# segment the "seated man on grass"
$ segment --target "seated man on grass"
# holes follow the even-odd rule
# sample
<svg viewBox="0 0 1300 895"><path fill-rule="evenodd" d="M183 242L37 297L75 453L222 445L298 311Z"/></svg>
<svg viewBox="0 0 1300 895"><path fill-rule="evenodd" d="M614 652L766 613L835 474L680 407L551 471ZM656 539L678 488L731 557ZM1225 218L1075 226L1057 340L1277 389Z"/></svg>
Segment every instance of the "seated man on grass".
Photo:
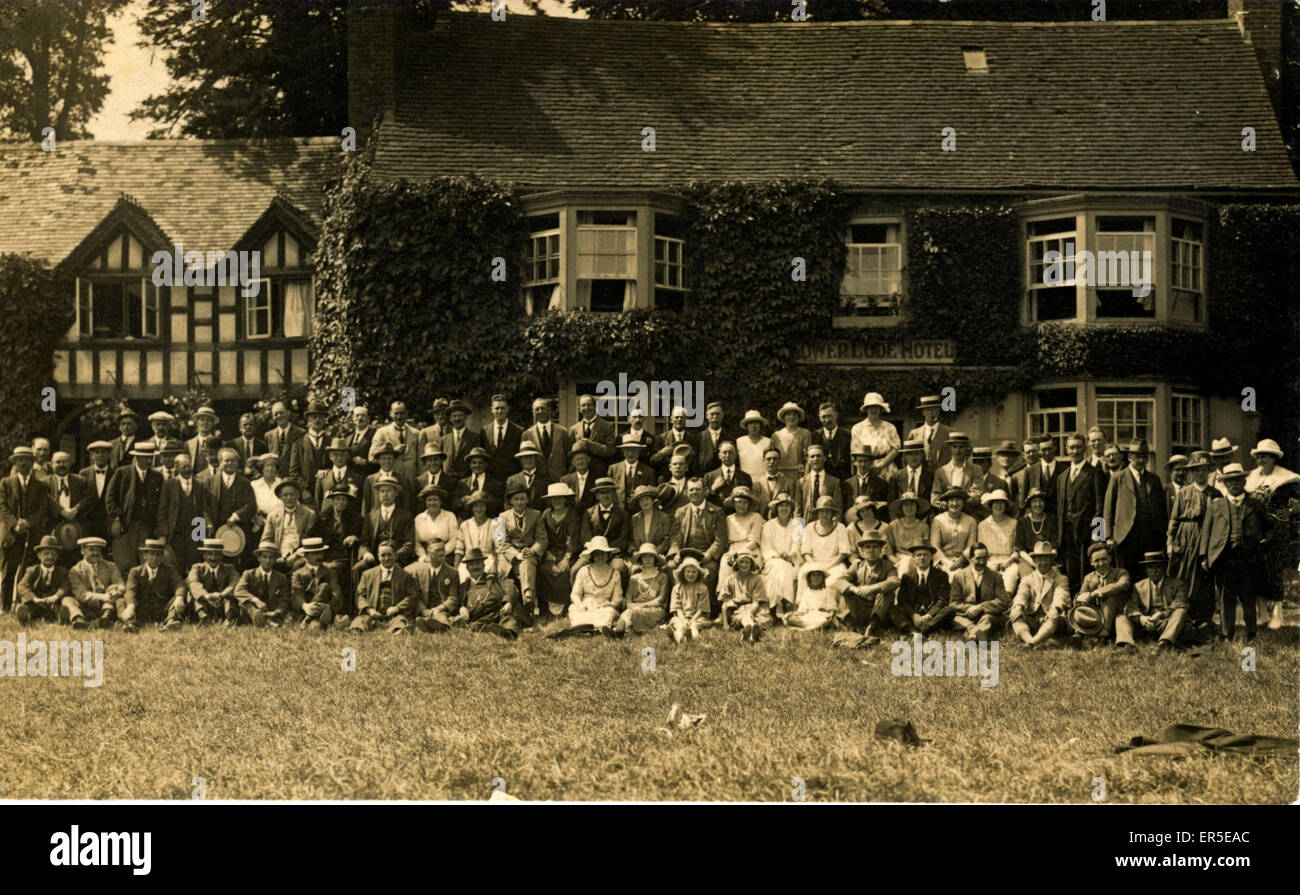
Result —
<svg viewBox="0 0 1300 895"><path fill-rule="evenodd" d="M1056 634L1067 630L1066 617L1070 602L1068 580L1055 568L1056 552L1049 541L1039 541L1030 553L1035 569L1020 579L1009 617L1014 633L1031 649L1036 649L1048 642Z"/></svg>

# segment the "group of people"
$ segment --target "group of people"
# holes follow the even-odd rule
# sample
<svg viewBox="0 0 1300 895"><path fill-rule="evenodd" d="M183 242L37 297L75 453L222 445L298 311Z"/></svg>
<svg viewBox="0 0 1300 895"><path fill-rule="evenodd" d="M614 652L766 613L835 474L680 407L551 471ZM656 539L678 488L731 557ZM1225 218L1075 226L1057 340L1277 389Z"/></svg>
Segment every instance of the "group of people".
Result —
<svg viewBox="0 0 1300 895"><path fill-rule="evenodd" d="M1255 468L1244 470L1229 439L1167 462L1169 487L1150 471L1146 441L1109 445L1100 430L1065 436L1063 459L1052 435L982 447L940 421L940 396L920 399L922 423L901 439L881 394L865 395L862 420L846 430L831 402L820 405L814 429L794 401L778 409L778 428L752 409L733 433L718 402L706 407L707 426L689 430L685 409L675 408L663 433L650 434L634 407L621 434L582 395L576 424L559 425L546 398L534 400L530 427L516 424L505 396L492 397L488 424L473 429L467 402L437 400L432 425L417 429L402 401L391 404L388 423L376 428L363 406L352 411L348 431L328 433L328 408L311 401L301 428L283 403L273 406L274 427L261 432L252 413L239 418L239 435L223 439L211 407L193 413L194 436L182 441L167 411L149 414L152 437L140 437L136 413L123 407L117 438L88 445L89 464L74 472L73 458L40 439L12 450L12 470L0 483L3 599L24 624L46 619L83 627L217 623L442 632L458 626L508 637L546 628L551 636L640 634L662 628L680 643L717 624L755 643L773 624L808 630L843 628L868 645L891 631L990 639L1007 628L1032 649L1067 638L1076 646L1108 639L1127 648L1146 636L1163 649L1214 636L1233 637L1240 604L1247 638L1256 636L1258 598L1273 627L1280 626L1284 569L1294 564L1300 477L1280 466L1281 446L1265 438L1250 452Z"/></svg>

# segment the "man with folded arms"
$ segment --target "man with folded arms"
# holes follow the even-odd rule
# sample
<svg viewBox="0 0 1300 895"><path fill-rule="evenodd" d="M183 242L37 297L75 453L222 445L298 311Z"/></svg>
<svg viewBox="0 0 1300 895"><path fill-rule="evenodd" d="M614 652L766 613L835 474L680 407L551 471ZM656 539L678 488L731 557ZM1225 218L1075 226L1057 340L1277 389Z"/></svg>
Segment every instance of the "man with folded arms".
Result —
<svg viewBox="0 0 1300 895"><path fill-rule="evenodd" d="M234 594L239 575L234 566L223 561L223 542L219 539L205 539L200 548L203 561L197 564L190 570L187 581L192 609L200 624L224 619L224 627L235 627L239 616L239 606Z"/></svg>
<svg viewBox="0 0 1300 895"><path fill-rule="evenodd" d="M87 616L102 628L110 628L116 619L116 600L124 594L124 584L118 566L103 557L102 552L107 545L103 539L94 536L78 539L83 558L70 569L68 584L71 598L63 600L64 615L73 628L82 629L88 627Z"/></svg>
<svg viewBox="0 0 1300 895"><path fill-rule="evenodd" d="M1066 629L1066 615L1070 602L1068 580L1054 567L1056 552L1049 541L1039 541L1030 555L1035 569L1021 578L1011 608L1009 617L1014 632L1030 649L1036 649L1057 633Z"/></svg>
<svg viewBox="0 0 1300 895"><path fill-rule="evenodd" d="M357 592L357 614L350 626L351 630L368 631L382 623L388 633L406 633L415 619L420 602L419 590L415 578L396 563L396 545L386 541L378 545L379 565L366 571L361 577Z"/></svg>
<svg viewBox="0 0 1300 895"><path fill-rule="evenodd" d="M146 539L140 549L141 563L128 573L124 595L117 600L117 611L124 630L129 633L138 633L139 625L162 623L165 631L179 626L187 608L185 580L174 566L163 562L165 543L160 539ZM189 456L181 455L187 462Z"/></svg>
<svg viewBox="0 0 1300 895"><path fill-rule="evenodd" d="M263 540L255 550L258 566L243 573L235 587L234 596L239 605L240 621L262 628L269 622L277 626L286 618L291 606L291 595L288 575L274 567L282 552L277 542Z"/></svg>
<svg viewBox="0 0 1300 895"><path fill-rule="evenodd" d="M308 538L303 541L301 552L306 562L290 575L290 598L295 617L301 620L302 625L310 630L321 630L327 628L336 620L342 625L347 625L348 616L342 614L344 605L343 596L333 569L321 562L327 549L322 538Z"/></svg>
<svg viewBox="0 0 1300 895"><path fill-rule="evenodd" d="M39 561L27 569L18 583L18 601L16 612L18 622L26 627L36 620L57 621L60 607L70 594L67 569L56 564L63 550L58 540L53 535L46 535L34 550Z"/></svg>
<svg viewBox="0 0 1300 895"><path fill-rule="evenodd" d="M1169 557L1162 551L1146 551L1141 561L1147 575L1134 584L1125 611L1116 616L1116 645L1135 647L1135 636L1157 637L1157 651L1171 650L1175 648L1188 612L1189 603L1185 586L1179 579L1165 574Z"/></svg>
<svg viewBox="0 0 1300 895"><path fill-rule="evenodd" d="M909 619L912 626L925 635L947 622L956 610L949 607L950 583L947 573L933 565L933 558L937 548L927 542L914 544L910 549L911 567L901 576L897 599L900 615Z"/></svg>

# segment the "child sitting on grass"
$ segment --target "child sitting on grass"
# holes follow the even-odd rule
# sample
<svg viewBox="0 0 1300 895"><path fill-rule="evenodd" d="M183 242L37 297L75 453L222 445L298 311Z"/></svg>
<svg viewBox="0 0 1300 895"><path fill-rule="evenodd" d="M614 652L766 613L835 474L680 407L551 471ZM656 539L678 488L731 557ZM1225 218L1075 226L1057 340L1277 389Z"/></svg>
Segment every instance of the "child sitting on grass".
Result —
<svg viewBox="0 0 1300 895"><path fill-rule="evenodd" d="M725 587L718 594L722 601L721 616L723 627L741 628L743 641L756 644L761 636L761 632L771 626L772 622L767 595L762 576L758 574L758 554L747 545L741 550L733 553L729 561L732 571Z"/></svg>
<svg viewBox="0 0 1300 895"><path fill-rule="evenodd" d="M696 638L700 631L711 624L709 591L705 579L705 573L698 560L703 554L691 548L685 548L680 553L682 559L674 574L676 583L671 594L669 623L674 641L681 644L688 636L692 639Z"/></svg>
<svg viewBox="0 0 1300 895"><path fill-rule="evenodd" d="M807 630L817 630L828 626L833 621L838 610L838 594L831 588L826 586L826 575L822 569L812 569L807 574L806 579L807 587L800 592L796 608L782 618L786 626Z"/></svg>

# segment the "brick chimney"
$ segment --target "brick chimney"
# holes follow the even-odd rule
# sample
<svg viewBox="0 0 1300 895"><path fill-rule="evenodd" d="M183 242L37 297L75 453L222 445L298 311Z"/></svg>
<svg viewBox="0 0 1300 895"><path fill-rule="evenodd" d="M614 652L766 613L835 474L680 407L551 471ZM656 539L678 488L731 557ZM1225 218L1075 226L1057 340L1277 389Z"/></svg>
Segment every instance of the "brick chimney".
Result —
<svg viewBox="0 0 1300 895"><path fill-rule="evenodd" d="M347 4L348 98L348 122L363 140L368 136L376 122L392 121L395 105L398 4L384 0L364 0Z"/></svg>
<svg viewBox="0 0 1300 895"><path fill-rule="evenodd" d="M1283 0L1228 0L1227 8L1229 17L1235 21L1239 29L1256 54L1264 81L1276 114L1282 116L1281 99L1283 61Z"/></svg>

